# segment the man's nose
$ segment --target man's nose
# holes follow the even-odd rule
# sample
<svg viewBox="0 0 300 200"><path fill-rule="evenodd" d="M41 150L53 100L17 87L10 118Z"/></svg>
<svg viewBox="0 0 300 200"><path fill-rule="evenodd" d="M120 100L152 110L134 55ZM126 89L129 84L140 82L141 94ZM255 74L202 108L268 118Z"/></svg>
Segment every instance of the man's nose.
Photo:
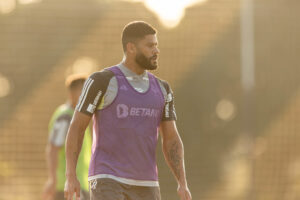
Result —
<svg viewBox="0 0 300 200"><path fill-rule="evenodd" d="M155 54L159 54L160 52L161 51L157 48L159 47L155 47L154 52Z"/></svg>

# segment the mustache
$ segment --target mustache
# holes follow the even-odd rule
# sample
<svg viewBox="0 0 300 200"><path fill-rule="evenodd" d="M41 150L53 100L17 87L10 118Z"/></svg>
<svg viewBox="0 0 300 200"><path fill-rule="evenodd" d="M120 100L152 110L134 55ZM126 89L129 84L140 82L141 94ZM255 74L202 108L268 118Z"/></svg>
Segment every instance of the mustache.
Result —
<svg viewBox="0 0 300 200"><path fill-rule="evenodd" d="M150 59L157 59L158 57L158 55L153 55L155 56L150 57Z"/></svg>

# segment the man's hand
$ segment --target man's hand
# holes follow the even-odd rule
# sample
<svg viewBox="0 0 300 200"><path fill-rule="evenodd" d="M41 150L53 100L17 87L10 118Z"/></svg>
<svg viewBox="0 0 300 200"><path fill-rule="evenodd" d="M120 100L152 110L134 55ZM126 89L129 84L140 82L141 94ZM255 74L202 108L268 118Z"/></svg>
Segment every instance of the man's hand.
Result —
<svg viewBox="0 0 300 200"><path fill-rule="evenodd" d="M44 200L53 200L55 195L56 185L55 181L51 179L48 179L44 187L43 191L42 196Z"/></svg>
<svg viewBox="0 0 300 200"><path fill-rule="evenodd" d="M178 187L177 192L180 198L180 200L192 200L191 194L187 186L182 186L178 185Z"/></svg>
<svg viewBox="0 0 300 200"><path fill-rule="evenodd" d="M76 177L74 178L67 178L66 183L65 181L64 195L65 199L68 200L73 200L74 192L76 195L76 199L79 200L80 198L80 184Z"/></svg>

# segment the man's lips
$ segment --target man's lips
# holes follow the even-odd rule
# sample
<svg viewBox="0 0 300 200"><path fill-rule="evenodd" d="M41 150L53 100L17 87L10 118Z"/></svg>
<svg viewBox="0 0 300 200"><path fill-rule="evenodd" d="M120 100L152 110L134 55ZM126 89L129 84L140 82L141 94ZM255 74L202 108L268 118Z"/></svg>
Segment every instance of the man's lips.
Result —
<svg viewBox="0 0 300 200"><path fill-rule="evenodd" d="M156 60L158 57L159 56L155 55L151 57L152 60Z"/></svg>

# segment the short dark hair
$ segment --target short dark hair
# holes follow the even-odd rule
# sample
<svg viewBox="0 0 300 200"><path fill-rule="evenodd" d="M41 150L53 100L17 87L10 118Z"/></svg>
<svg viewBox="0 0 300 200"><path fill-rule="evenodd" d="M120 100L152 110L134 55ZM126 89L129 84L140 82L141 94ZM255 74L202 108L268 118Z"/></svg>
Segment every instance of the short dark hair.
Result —
<svg viewBox="0 0 300 200"><path fill-rule="evenodd" d="M149 24L143 21L134 21L132 22L131 22L124 27L122 34L122 39L123 51L126 52L126 47L127 43L131 42L135 44L136 40L144 38L144 36L151 34L152 35L156 34L156 29Z"/></svg>
<svg viewBox="0 0 300 200"><path fill-rule="evenodd" d="M69 75L66 79L65 83L66 87L70 90L73 90L83 85L87 78L87 75L83 74L71 74L73 75Z"/></svg>

